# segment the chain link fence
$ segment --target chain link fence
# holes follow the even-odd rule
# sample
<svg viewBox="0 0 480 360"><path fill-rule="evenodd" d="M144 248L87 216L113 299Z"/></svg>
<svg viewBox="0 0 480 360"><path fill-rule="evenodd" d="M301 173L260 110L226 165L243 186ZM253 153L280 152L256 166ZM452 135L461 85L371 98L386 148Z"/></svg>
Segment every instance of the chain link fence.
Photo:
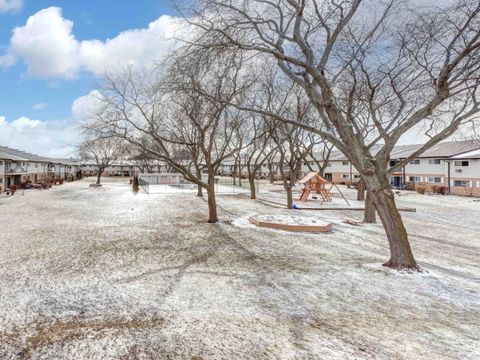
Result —
<svg viewBox="0 0 480 360"><path fill-rule="evenodd" d="M159 173L157 174L139 174L139 186L145 193L150 194L188 193L197 193L197 185L184 179L183 175L178 173ZM250 191L250 185L247 179L243 179L240 183L238 178L234 180L232 177L215 177L215 192L218 194L248 194ZM259 193L261 189L261 183L257 179L255 182L256 192ZM206 183L206 178L202 180Z"/></svg>

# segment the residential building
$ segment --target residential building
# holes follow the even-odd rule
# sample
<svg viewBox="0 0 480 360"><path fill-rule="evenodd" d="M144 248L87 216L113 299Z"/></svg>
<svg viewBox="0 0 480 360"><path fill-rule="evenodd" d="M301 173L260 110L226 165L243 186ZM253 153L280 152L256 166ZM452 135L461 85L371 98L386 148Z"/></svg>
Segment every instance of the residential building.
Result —
<svg viewBox="0 0 480 360"><path fill-rule="evenodd" d="M406 187L415 188L422 186L429 192L443 186L445 193L474 196L480 196L480 143L468 141L439 143L408 163L400 169L391 174L390 181L392 187L401 189ZM3 191L12 184L17 184L23 181L30 180L34 182L40 181L46 177L60 177L65 178L70 174L74 174L80 169L85 176L97 175L98 167L94 162L45 158L18 150L0 146L0 191ZM164 173L169 172L169 168L163 161L155 160L130 160L120 159L103 171L105 176L131 176L143 172ZM335 183L350 183L357 182L360 177L359 173L346 157L338 151L332 151L329 158L323 174L326 179ZM395 166L398 162L407 158L422 146L422 144L397 146L392 152L389 166ZM217 175L232 176L235 170L235 162L231 159L227 159L220 165ZM300 175L302 177L312 170L318 171L317 162L312 157L307 157L302 164ZM268 165L264 162L256 177L267 179L269 175ZM273 170L275 178L279 180L279 156L273 162ZM241 170L242 177L246 177L248 172L247 165L242 163Z"/></svg>
<svg viewBox="0 0 480 360"><path fill-rule="evenodd" d="M0 146L0 192L6 190L12 185L17 185L29 181L36 183L48 178L60 177L66 179L70 175L74 175L77 169L76 162L72 160L66 160L43 157L23 151L3 146Z"/></svg>

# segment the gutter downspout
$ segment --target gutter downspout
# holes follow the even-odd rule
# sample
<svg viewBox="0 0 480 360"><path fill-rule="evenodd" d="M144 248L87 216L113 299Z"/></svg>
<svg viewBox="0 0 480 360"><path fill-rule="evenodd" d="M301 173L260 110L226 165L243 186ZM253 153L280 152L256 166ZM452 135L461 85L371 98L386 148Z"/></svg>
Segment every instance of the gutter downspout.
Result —
<svg viewBox="0 0 480 360"><path fill-rule="evenodd" d="M6 181L7 183L6 174L6 160L4 159L2 159L3 163L3 167L4 171L3 171L4 173L2 179L2 190L5 191L6 191Z"/></svg>
<svg viewBox="0 0 480 360"><path fill-rule="evenodd" d="M448 170L448 192L450 196L451 193L451 165L450 161L444 160L448 165L447 164Z"/></svg>

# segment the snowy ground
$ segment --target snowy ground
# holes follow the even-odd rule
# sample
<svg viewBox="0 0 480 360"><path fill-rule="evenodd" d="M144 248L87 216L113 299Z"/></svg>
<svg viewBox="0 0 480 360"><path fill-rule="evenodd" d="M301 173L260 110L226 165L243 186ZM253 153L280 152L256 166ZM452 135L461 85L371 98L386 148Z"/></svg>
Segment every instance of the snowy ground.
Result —
<svg viewBox="0 0 480 360"><path fill-rule="evenodd" d="M381 225L350 226L341 222L345 217L361 219L359 211L301 211L302 215L330 221L334 224L333 232L322 234L292 233L257 227L247 221L252 214L288 214L295 212L253 201L242 195L219 195L220 217L234 220L213 225L205 223L207 203L191 194L148 195L132 193L125 180L113 179L100 188L89 188L86 181L71 183L45 191L29 190L0 200L0 359L363 359L480 359L480 274L479 261L480 239L480 203L470 198L421 195L405 192L397 198L400 205L418 208L416 213L403 213L417 260L429 273L410 275L384 269L379 264L388 258L387 244ZM354 191L344 190L348 197L354 199Z"/></svg>

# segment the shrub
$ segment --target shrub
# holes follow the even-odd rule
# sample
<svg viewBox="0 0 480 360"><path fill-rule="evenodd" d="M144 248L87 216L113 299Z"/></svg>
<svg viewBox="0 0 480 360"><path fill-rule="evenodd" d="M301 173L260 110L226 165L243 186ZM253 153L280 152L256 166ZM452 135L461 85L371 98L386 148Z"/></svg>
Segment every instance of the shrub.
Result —
<svg viewBox="0 0 480 360"><path fill-rule="evenodd" d="M473 187L464 187L466 195L466 196L471 197L473 197Z"/></svg>
<svg viewBox="0 0 480 360"><path fill-rule="evenodd" d="M438 186L437 190L438 194L445 195L448 193L448 187L446 186Z"/></svg>
<svg viewBox="0 0 480 360"><path fill-rule="evenodd" d="M408 183L406 183L405 186L405 190L415 190L415 184L410 182Z"/></svg>
<svg viewBox="0 0 480 360"><path fill-rule="evenodd" d="M425 194L426 190L425 186L418 186L417 185L416 190L419 194Z"/></svg>

